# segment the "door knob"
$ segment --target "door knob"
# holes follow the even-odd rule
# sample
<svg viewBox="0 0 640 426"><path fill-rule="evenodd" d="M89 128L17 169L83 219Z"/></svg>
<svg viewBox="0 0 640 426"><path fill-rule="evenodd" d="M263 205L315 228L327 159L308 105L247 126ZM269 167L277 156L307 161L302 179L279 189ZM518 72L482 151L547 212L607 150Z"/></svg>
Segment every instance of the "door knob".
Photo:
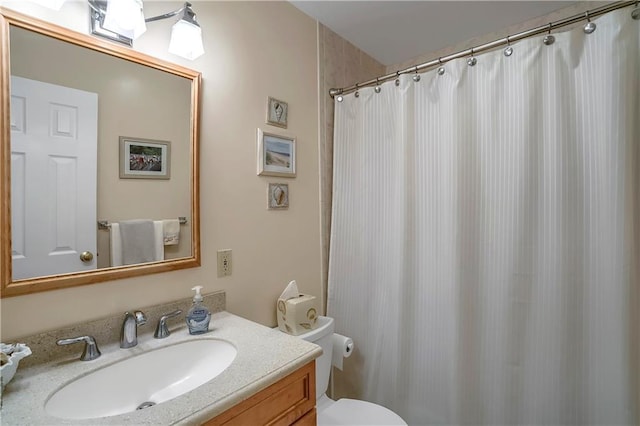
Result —
<svg viewBox="0 0 640 426"><path fill-rule="evenodd" d="M83 251L80 256L80 260L85 263L88 263L92 261L93 259L93 254L89 251Z"/></svg>

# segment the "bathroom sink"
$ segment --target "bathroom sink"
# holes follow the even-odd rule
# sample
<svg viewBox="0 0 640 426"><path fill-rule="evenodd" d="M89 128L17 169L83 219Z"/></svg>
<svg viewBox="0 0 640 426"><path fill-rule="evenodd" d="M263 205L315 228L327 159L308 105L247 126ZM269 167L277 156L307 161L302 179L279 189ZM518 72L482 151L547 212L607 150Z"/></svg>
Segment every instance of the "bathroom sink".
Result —
<svg viewBox="0 0 640 426"><path fill-rule="evenodd" d="M94 371L67 384L52 394L45 404L45 409L48 414L59 418L70 419L87 419L117 415L151 407L156 404L169 400L197 388L222 373L233 361L237 353L236 348L229 342L216 339L200 339L187 341L147 352L131 357Z"/></svg>

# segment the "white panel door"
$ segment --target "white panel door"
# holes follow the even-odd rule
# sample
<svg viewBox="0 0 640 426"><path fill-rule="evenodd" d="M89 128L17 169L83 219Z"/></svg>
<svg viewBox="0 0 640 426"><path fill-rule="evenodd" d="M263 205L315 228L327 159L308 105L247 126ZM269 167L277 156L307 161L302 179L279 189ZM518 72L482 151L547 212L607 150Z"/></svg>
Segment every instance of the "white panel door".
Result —
<svg viewBox="0 0 640 426"><path fill-rule="evenodd" d="M98 99L97 94L13 76L11 80L11 155L12 255L13 279L22 279L40 276L96 269L96 236L97 123ZM85 250L95 255L91 261L81 261L80 256Z"/></svg>

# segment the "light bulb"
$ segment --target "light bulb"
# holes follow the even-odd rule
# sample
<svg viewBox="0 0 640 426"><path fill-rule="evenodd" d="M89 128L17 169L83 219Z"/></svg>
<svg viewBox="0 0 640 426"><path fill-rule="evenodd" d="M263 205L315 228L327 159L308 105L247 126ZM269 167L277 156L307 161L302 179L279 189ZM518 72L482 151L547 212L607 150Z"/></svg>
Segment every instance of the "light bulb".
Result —
<svg viewBox="0 0 640 426"><path fill-rule="evenodd" d="M179 20L172 28L171 38L169 48L170 53L192 60L196 59L204 53L201 30L199 26L190 23L184 20Z"/></svg>
<svg viewBox="0 0 640 426"><path fill-rule="evenodd" d="M106 15L103 26L106 29L125 36L132 39L136 38L146 31L146 25L143 12L143 5L141 0L109 0L107 6Z"/></svg>

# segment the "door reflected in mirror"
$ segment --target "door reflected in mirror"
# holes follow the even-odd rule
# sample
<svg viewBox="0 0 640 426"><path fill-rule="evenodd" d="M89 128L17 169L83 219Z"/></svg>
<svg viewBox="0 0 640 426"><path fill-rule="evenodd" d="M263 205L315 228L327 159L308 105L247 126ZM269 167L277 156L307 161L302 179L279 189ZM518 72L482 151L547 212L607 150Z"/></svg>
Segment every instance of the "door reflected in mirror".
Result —
<svg viewBox="0 0 640 426"><path fill-rule="evenodd" d="M2 54L4 58L10 53L10 73L3 67L8 88L3 88L3 105L10 104L10 123L3 122L3 179L11 179L10 191L3 185L3 200L10 200L11 217L3 207L3 229L11 228L11 239L2 238L2 264L10 262L12 272L2 271L2 297L200 265L197 166L198 143L197 138L200 73L171 64L0 8L3 15L3 32L9 35L9 51L4 44ZM98 227L98 221L110 223L151 223L153 230L145 234L143 226L125 229L138 233L133 245L125 238L114 246L111 227ZM131 167L132 155L136 161L165 164L165 176L160 180L152 173L141 173L135 180L120 176L123 166ZM145 263L128 265L117 260L121 250L156 250L153 257L129 257ZM139 142L131 152L121 150L122 136ZM186 219L176 227L179 216Z"/></svg>

